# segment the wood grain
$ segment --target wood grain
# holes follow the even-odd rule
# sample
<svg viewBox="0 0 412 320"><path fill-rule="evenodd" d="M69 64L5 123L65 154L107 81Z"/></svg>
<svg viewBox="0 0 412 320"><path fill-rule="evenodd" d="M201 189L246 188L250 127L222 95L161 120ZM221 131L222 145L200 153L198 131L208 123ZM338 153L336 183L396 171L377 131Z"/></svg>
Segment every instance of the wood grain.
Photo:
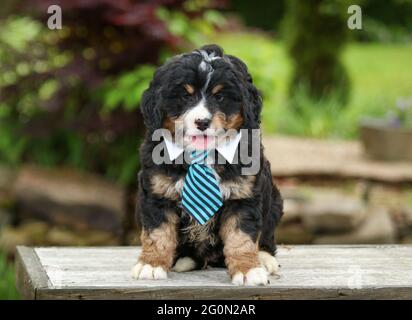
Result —
<svg viewBox="0 0 412 320"><path fill-rule="evenodd" d="M34 250L28 247L18 246L16 250L16 286L18 290L24 299L36 299L36 291L39 289L46 288L51 286L49 279L38 257Z"/></svg>
<svg viewBox="0 0 412 320"><path fill-rule="evenodd" d="M18 248L19 292L35 292L35 294L25 294L25 298L48 299L349 299L412 299L412 246L398 245L373 246L369 245L341 246L317 245L319 246L280 246L278 253L278 261L281 265L279 276L270 278L272 283L265 287L239 287L232 285L225 269L212 269L182 273L170 272L168 280L146 281L138 281L130 278L130 271L137 258L140 248L133 247L77 248ZM22 281L21 275L26 273L30 281Z"/></svg>

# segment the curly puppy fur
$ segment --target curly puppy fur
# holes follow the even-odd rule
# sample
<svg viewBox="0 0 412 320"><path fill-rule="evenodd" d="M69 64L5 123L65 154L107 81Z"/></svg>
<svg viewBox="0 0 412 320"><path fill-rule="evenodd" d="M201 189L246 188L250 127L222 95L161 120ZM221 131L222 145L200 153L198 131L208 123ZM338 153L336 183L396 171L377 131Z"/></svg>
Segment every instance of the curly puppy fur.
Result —
<svg viewBox="0 0 412 320"><path fill-rule="evenodd" d="M158 128L166 128L174 132L175 125L182 117L202 100L205 107L212 116L210 125L220 129L258 129L260 125L260 116L262 104L261 96L253 84L245 64L239 59L233 56L224 54L222 49L216 45L208 45L199 49L215 58L210 61L214 73L204 67L203 55L193 52L173 57L156 71L148 89L144 92L141 103L141 109L148 132L140 149L141 167L138 177L139 186L137 216L142 227L142 253L139 259L140 264L150 264L153 268L161 267L168 272L178 259L189 257L194 260L194 268L203 268L207 266L226 266L232 277L240 272L245 275L259 266L259 251L265 251L273 257L276 253L275 228L283 214L282 201L279 191L273 184L269 162L264 157L262 144L260 148L260 170L255 176L245 176L241 174L242 164L215 164L214 168L218 175L224 199L224 204L211 220L202 226L182 210L180 195L187 170L187 164L153 164L152 151L161 141L152 141L152 133ZM252 136L248 136L250 146Z"/></svg>

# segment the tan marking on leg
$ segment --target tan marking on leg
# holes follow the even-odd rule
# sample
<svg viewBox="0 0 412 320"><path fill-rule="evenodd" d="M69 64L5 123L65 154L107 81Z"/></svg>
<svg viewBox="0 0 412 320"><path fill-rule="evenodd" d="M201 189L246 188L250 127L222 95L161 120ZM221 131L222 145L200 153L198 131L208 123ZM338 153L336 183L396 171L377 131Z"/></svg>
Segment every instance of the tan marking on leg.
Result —
<svg viewBox="0 0 412 320"><path fill-rule="evenodd" d="M183 187L183 179L179 179L178 181L175 181L170 177L163 174L157 174L151 178L152 192L157 195L171 200L178 200L181 190Z"/></svg>
<svg viewBox="0 0 412 320"><path fill-rule="evenodd" d="M257 242L253 242L250 236L241 231L239 227L238 218L234 216L230 216L226 221L224 221L220 231L220 235L224 243L224 247L223 251L225 256L225 261L230 275L233 276L239 272L246 274L251 269L259 266L258 255L258 247Z"/></svg>
<svg viewBox="0 0 412 320"><path fill-rule="evenodd" d="M161 267L168 271L172 266L176 252L177 242L177 226L178 218L173 211L167 214L168 221L163 223L157 228L153 230L142 230L141 238L142 248L141 254L139 258L139 262L150 265L153 267Z"/></svg>
<svg viewBox="0 0 412 320"><path fill-rule="evenodd" d="M255 176L244 176L246 177L241 177L235 180L221 182L219 187L220 187L224 199L245 199L253 197L253 189L255 184L256 178Z"/></svg>

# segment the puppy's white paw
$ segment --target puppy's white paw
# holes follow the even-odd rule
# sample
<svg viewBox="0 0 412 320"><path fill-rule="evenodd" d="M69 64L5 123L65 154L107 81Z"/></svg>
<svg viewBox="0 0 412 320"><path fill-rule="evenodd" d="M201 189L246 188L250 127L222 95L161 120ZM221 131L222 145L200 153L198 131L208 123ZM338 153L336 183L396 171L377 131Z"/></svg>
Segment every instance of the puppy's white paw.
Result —
<svg viewBox="0 0 412 320"><path fill-rule="evenodd" d="M279 269L279 265L275 257L270 254L267 252L263 251L259 251L258 255L259 261L262 267L271 275L277 274L277 273Z"/></svg>
<svg viewBox="0 0 412 320"><path fill-rule="evenodd" d="M140 262L139 261L132 269L132 276L134 279L145 280L156 280L167 279L167 273L163 268L159 266L157 267L153 267L149 264L144 264Z"/></svg>
<svg viewBox="0 0 412 320"><path fill-rule="evenodd" d="M190 257L182 257L177 260L172 270L176 272L185 272L193 270L196 268L196 264L194 260Z"/></svg>
<svg viewBox="0 0 412 320"><path fill-rule="evenodd" d="M268 284L268 277L267 273L264 268L260 267L256 267L249 270L246 274L246 275L241 272L236 272L232 278L232 283L236 285L242 285L253 286L264 285Z"/></svg>
<svg viewBox="0 0 412 320"><path fill-rule="evenodd" d="M241 272L237 272L237 274L236 272L232 278L232 283L236 285L243 285L244 283L244 274Z"/></svg>

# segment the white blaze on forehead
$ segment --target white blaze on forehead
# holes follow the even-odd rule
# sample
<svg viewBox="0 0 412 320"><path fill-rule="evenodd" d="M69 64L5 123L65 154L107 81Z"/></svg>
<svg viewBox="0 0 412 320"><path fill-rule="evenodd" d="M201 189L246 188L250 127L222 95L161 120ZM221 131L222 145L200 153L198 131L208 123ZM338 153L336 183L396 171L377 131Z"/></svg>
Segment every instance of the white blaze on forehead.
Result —
<svg viewBox="0 0 412 320"><path fill-rule="evenodd" d="M202 91L202 94L203 96L206 91L210 82L213 72L214 72L213 69L209 72L208 72L207 76L206 81L201 91Z"/></svg>
<svg viewBox="0 0 412 320"><path fill-rule="evenodd" d="M197 50L193 53L201 55L204 61L209 62L213 61L214 60L219 59L222 57L216 56L215 57L215 52L211 52L209 55L205 50Z"/></svg>
<svg viewBox="0 0 412 320"><path fill-rule="evenodd" d="M207 76L205 84L203 88L202 87L202 92L203 94L206 90L209 84L212 75L214 70L211 64L212 61L217 59L221 59L221 57L217 56L215 56L215 52L211 52L209 55L205 50L198 50L193 53L200 55L202 57L202 61L199 65L199 70L204 71L202 72L207 72Z"/></svg>
<svg viewBox="0 0 412 320"><path fill-rule="evenodd" d="M207 64L203 59L199 65L199 69L203 71L207 71Z"/></svg>
<svg viewBox="0 0 412 320"><path fill-rule="evenodd" d="M191 109L187 111L183 118L184 118L184 123L187 129L195 126L195 121L199 119L211 119L211 115L212 116L210 112L206 107L204 98L202 98L200 102L195 106Z"/></svg>
<svg viewBox="0 0 412 320"><path fill-rule="evenodd" d="M211 64L212 60L221 59L219 56L215 56L215 52L211 52L209 55L205 50L197 50L192 53L202 56L202 59L199 65L199 70L203 72L207 72L206 79L205 83L201 91L202 95L202 98L198 104L194 107L185 113L183 117L184 122L184 126L188 129L196 129L195 121L203 119L211 119L212 115L206 107L205 92L209 84L214 70Z"/></svg>

